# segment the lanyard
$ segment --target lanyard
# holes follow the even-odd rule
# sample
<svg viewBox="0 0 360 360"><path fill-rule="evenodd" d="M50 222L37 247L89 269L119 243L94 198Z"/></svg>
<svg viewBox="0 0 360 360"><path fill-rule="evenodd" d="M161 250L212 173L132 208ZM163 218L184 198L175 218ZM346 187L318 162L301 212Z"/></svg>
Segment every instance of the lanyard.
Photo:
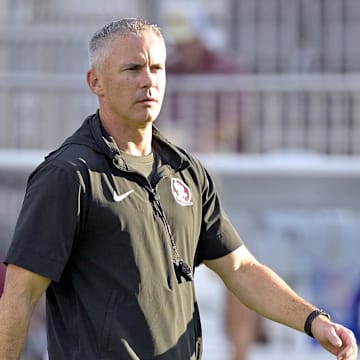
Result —
<svg viewBox="0 0 360 360"><path fill-rule="evenodd" d="M155 189L151 190L153 197L153 201L155 208L161 219L164 225L169 236L173 252L175 256L173 260L174 267L178 282L181 283L182 281L182 277L187 281L193 281L193 274L191 266L186 263L180 255L177 248L173 234L165 213L162 206L160 202L160 198Z"/></svg>

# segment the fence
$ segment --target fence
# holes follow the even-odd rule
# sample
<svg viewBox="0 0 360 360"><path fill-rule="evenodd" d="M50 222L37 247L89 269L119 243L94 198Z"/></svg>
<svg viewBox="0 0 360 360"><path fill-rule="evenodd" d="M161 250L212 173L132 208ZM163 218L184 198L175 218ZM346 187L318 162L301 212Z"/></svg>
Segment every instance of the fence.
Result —
<svg viewBox="0 0 360 360"><path fill-rule="evenodd" d="M359 50L356 46L360 14L360 3L354 0L234 0L231 14L232 22L232 28L230 32L231 42L239 54L250 67L253 72L330 72L334 73L359 71Z"/></svg>
<svg viewBox="0 0 360 360"><path fill-rule="evenodd" d="M360 24L360 2L356 0L217 0L210 2L206 0L185 1L181 0L166 1L162 0L134 0L130 2L111 0L104 1L90 0L3 0L0 6L0 27L9 28L13 31L22 32L23 37L16 53L24 53L23 48L31 50L31 41L27 35L38 29L42 31L44 37L54 36L52 43L58 43L57 38L64 39L70 27L76 36L78 28L89 27L91 31L108 21L125 16L143 16L158 23L164 30L166 36L171 38L174 17L183 15L192 25L192 30L204 36L215 35L208 41L213 44L215 40L222 49L234 51L237 57L254 73L315 72L347 73L360 71L360 50L358 44L358 36ZM12 41L12 35L7 32L7 38L0 39L0 47L6 50L6 40ZM202 16L198 18L190 11L196 3ZM69 44L73 49L73 53L78 53L75 40L74 44ZM70 55L66 45L59 48L64 48L64 54ZM204 17L208 20L203 28ZM82 38L85 45L88 37ZM5 39L5 45L1 43Z"/></svg>
<svg viewBox="0 0 360 360"><path fill-rule="evenodd" d="M190 150L200 152L238 152L257 153L281 150L316 152L330 154L360 154L360 144L358 140L360 133L360 74L342 75L249 75L229 76L215 75L193 76L172 76L168 78L168 86L162 112L158 121L160 127L174 140L185 146ZM84 76L60 74L11 74L0 74L0 97L1 119L0 148L52 148L57 145L78 126L85 117L96 109L97 101L87 88Z"/></svg>

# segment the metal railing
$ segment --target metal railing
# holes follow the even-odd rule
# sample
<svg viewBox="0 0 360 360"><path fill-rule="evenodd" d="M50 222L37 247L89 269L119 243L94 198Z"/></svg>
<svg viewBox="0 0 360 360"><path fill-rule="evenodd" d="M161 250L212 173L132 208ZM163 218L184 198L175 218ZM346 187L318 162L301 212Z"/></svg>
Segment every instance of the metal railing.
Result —
<svg viewBox="0 0 360 360"><path fill-rule="evenodd" d="M197 0L192 2L205 10L203 15L208 19L207 27L198 28L201 24L201 18L191 31L198 31L203 38L214 32L218 36L217 40L223 50L234 52L241 62L254 73L317 72L347 73L360 71L360 49L358 45L358 36L360 29L360 2L356 0L218 0L210 3L206 0ZM0 23L5 27L14 26L23 32L25 39L27 33L32 33L30 27L48 27L43 34L46 39L48 34L58 30L60 39L66 38L66 28L61 35L61 27L89 27L93 31L99 26L111 20L125 16L142 16L158 23L164 29L165 35L170 35L175 14L165 10L171 2L164 0L134 0L126 3L116 0L99 1L95 0L4 0L0 5ZM173 9L186 7L185 2L180 0L172 0ZM72 52L76 54L76 43L60 46L65 52L72 47ZM21 49L27 40L21 40L21 45L15 53L24 53ZM195 17L185 11L189 21ZM29 43L26 50L32 51ZM55 37L54 44L59 41ZM209 39L210 44L215 39Z"/></svg>
<svg viewBox="0 0 360 360"><path fill-rule="evenodd" d="M176 101L185 103L178 111L178 116L188 127L193 126L193 132L186 139L193 142L188 145L198 151L230 151L263 152L282 149L313 151L330 154L354 154L360 151L357 139L359 124L359 74L344 75L292 75L232 76L189 76L173 78L168 89L170 96L181 98ZM197 143L198 139L208 144L204 150ZM173 107L174 99L167 103L171 111ZM174 115L166 117L174 119Z"/></svg>
<svg viewBox="0 0 360 360"><path fill-rule="evenodd" d="M175 141L193 151L202 152L236 152L259 153L277 150L290 150L311 151L329 154L360 154L360 74L326 76L322 75L247 75L231 76L225 75L169 76L166 95L162 111L158 120L159 126ZM96 110L97 100L87 87L84 76L60 74L0 74L0 108L1 115L0 148L51 148L57 145L78 126L86 116Z"/></svg>

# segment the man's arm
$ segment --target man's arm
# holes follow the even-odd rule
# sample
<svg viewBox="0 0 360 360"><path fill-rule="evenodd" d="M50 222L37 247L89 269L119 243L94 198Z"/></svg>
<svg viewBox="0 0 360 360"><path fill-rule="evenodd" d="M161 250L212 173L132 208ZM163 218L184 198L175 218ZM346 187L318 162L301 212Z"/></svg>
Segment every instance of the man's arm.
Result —
<svg viewBox="0 0 360 360"><path fill-rule="evenodd" d="M243 245L236 250L221 258L204 262L207 266L217 273L222 279L230 291L234 293L239 300L248 307L263 316L274 321L278 322L303 332L305 322L310 313L317 308L301 297L288 286L276 273L266 266L260 263ZM355 338L351 331L339 325L334 323L324 316L319 316L314 320L311 328L314 336L319 341L322 346L342 360L355 360L357 355L357 350Z"/></svg>
<svg viewBox="0 0 360 360"><path fill-rule="evenodd" d="M35 307L39 300L50 283L49 279L24 269L15 265L9 264L7 268L4 291L0 300L0 360L15 360L19 359L27 339L28 330L32 314Z"/></svg>

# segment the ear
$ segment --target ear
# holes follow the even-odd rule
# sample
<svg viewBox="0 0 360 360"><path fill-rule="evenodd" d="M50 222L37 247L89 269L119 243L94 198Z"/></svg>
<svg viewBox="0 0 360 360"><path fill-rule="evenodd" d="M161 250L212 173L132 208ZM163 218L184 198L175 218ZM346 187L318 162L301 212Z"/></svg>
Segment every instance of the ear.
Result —
<svg viewBox="0 0 360 360"><path fill-rule="evenodd" d="M103 91L101 79L101 75L97 70L93 69L89 69L87 72L87 82L89 87L92 92L98 96L101 96L103 93Z"/></svg>

